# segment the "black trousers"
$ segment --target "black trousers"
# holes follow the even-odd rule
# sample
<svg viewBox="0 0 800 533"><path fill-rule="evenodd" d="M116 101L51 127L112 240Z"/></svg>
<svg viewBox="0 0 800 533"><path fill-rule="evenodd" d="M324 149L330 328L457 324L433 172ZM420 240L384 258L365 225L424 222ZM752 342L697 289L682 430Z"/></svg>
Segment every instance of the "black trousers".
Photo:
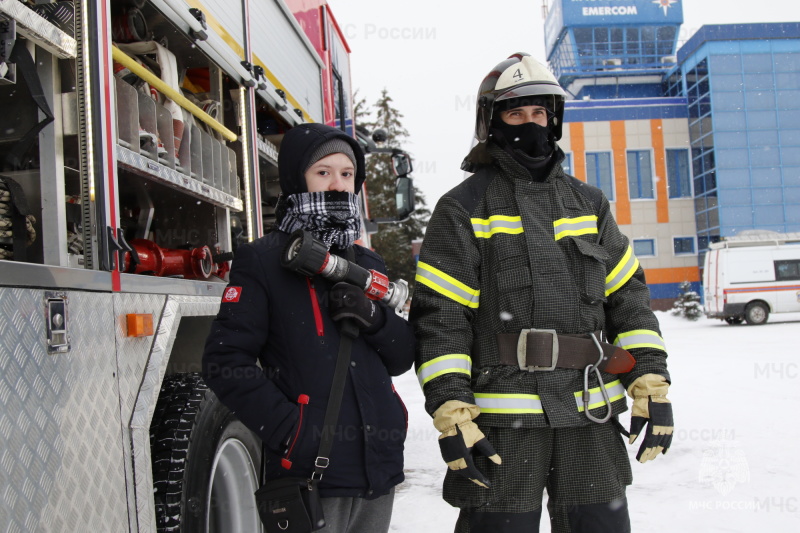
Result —
<svg viewBox="0 0 800 533"><path fill-rule="evenodd" d="M476 466L490 479L490 489L482 488L452 471L448 471L444 485L445 501L462 509L455 529L456 533L538 533L542 510L543 493L547 491L550 522L552 533L629 533L630 527L625 489L632 481L631 468L625 445L615 424L610 422L573 428L481 428L502 459L502 465L496 465L482 456L475 457Z"/></svg>
<svg viewBox="0 0 800 533"><path fill-rule="evenodd" d="M625 499L609 503L563 506L548 505L553 533L630 533L631 529L628 511L627 501ZM484 512L473 509L462 509L456 527L455 533L538 533L541 516L541 508L536 511L519 513L499 512Z"/></svg>

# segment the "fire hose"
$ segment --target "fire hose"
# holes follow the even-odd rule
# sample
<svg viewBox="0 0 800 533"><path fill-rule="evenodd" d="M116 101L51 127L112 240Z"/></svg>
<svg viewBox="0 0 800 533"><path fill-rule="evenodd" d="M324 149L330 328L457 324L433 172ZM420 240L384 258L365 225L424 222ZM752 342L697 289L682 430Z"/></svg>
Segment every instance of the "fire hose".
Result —
<svg viewBox="0 0 800 533"><path fill-rule="evenodd" d="M288 242L283 251L281 258L281 264L287 268L309 277L319 275L333 282L343 281L358 287L371 299L383 302L400 314L408 296L408 285L406 281L390 282L387 276L375 270L368 270L346 259L330 254L326 245L313 237L310 232L300 229L292 233Z"/></svg>
<svg viewBox="0 0 800 533"><path fill-rule="evenodd" d="M124 255L123 273L151 274L157 276L182 276L186 279L207 279L213 275L222 279L229 269L227 261L231 259L232 254L228 253L213 255L209 247L205 246L189 249L168 249L160 247L150 240L142 239L134 239L129 242L135 253L127 252Z"/></svg>

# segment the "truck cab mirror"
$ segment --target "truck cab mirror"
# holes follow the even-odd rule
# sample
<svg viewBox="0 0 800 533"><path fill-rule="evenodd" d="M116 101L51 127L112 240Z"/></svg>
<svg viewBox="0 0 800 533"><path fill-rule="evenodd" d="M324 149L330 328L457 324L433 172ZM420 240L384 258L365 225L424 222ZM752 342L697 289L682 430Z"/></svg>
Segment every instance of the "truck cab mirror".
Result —
<svg viewBox="0 0 800 533"><path fill-rule="evenodd" d="M394 174L399 177L409 175L412 171L412 166L411 159L407 153L401 152L392 153L392 166Z"/></svg>
<svg viewBox="0 0 800 533"><path fill-rule="evenodd" d="M396 183L396 195L397 217L397 221L403 221L407 219L415 209L415 191L412 178L404 175L397 178Z"/></svg>

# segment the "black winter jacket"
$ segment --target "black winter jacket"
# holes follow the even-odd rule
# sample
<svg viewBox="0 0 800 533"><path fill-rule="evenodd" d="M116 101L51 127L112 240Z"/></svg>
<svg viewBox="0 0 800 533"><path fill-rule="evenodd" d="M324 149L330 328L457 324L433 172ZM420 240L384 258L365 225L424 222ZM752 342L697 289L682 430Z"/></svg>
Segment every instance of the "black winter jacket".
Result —
<svg viewBox="0 0 800 533"><path fill-rule="evenodd" d="M307 278L281 267L280 255L288 238L288 234L277 230L262 238L238 248L223 301L207 342L203 362L203 377L222 402L265 442L267 478L310 475L318 448L341 336L328 311L328 294L332 284L322 277ZM399 375L410 369L414 359L414 338L409 324L381 303L386 323L374 334L361 334L353 343L351 367L347 380L330 462L320 485L321 496L360 496L371 499L387 493L390 488L403 481L403 447L407 426L407 413L392 384L391 376ZM365 268L386 272L381 256L355 245L356 262ZM308 404L300 407L298 397L308 395Z"/></svg>

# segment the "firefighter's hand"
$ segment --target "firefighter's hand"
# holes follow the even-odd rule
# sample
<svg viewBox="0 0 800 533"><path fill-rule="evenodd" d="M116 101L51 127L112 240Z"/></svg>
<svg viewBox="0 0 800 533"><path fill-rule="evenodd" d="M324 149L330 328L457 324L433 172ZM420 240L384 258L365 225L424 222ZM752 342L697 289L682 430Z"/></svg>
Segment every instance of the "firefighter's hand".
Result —
<svg viewBox="0 0 800 533"><path fill-rule="evenodd" d="M472 420L480 413L479 407L456 400L451 400L440 406L434 414L434 425L441 433L439 441L442 456L450 469L483 487L488 488L490 483L487 477L475 467L473 454L481 454L487 457L496 464L501 464L501 459L479 428Z"/></svg>
<svg viewBox="0 0 800 533"><path fill-rule="evenodd" d="M639 462L644 463L657 457L659 453L665 454L671 445L674 427L672 407L670 401L666 398L669 386L664 377L656 374L645 374L634 381L628 389L628 393L633 399L629 444L633 444L646 424L645 435L636 457Z"/></svg>
<svg viewBox="0 0 800 533"><path fill-rule="evenodd" d="M331 290L329 296L329 311L333 320L337 321L351 317L359 328L368 332L378 331L385 321L384 312L378 303L368 298L362 290L355 286L344 282L338 282Z"/></svg>

